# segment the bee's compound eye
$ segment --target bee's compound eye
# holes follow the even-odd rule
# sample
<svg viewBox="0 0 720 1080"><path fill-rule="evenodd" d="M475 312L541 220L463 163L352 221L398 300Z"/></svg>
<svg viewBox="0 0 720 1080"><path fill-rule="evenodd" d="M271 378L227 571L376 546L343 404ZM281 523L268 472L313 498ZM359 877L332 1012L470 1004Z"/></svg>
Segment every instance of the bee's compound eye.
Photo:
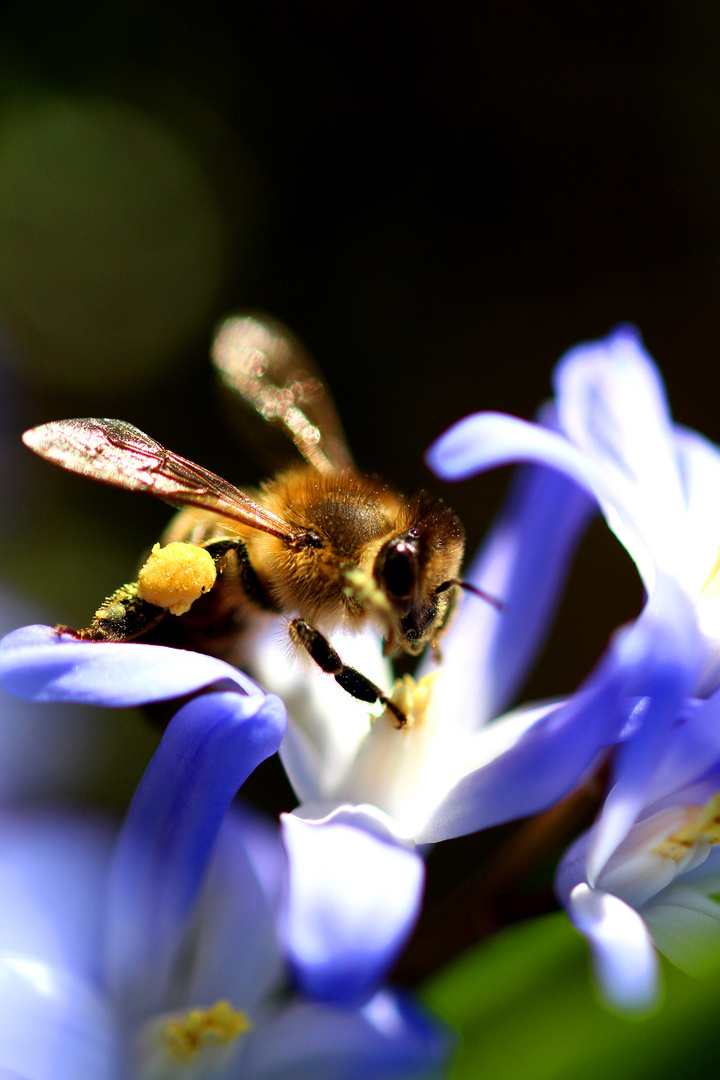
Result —
<svg viewBox="0 0 720 1080"><path fill-rule="evenodd" d="M382 581L388 593L392 596L399 599L406 599L410 597L415 589L417 577L417 547L403 538L398 538L390 542L386 550L382 570Z"/></svg>

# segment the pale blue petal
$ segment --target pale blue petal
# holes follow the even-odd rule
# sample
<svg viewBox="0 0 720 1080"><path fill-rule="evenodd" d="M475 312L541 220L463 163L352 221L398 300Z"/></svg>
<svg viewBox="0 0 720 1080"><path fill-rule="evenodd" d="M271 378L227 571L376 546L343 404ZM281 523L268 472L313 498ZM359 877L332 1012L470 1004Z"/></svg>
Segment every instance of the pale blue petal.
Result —
<svg viewBox="0 0 720 1080"><path fill-rule="evenodd" d="M248 1037L247 1051L239 1065L236 1080L394 1080L420 1080L422 1076L437 1075L449 1052L451 1036L407 997L381 991L361 1008L351 1008L296 1001L292 1003Z"/></svg>
<svg viewBox="0 0 720 1080"><path fill-rule="evenodd" d="M627 834L648 800L651 787L669 744L672 732L696 678L698 660L697 633L693 607L687 597L674 581L661 578L658 585L642 615L621 639L618 661L623 673L623 694L628 698L645 696L644 708L637 711L640 722L633 734L618 751L613 766L613 787L606 799L590 848L588 859L588 880L594 884L607 860Z"/></svg>
<svg viewBox="0 0 720 1080"><path fill-rule="evenodd" d="M97 979L100 973L100 959L105 899L106 876L115 829L101 819L82 817L69 811L18 810L6 810L0 817L0 949L26 953L42 959L52 965L71 968L78 974Z"/></svg>
<svg viewBox="0 0 720 1080"><path fill-rule="evenodd" d="M695 533L699 538L715 539L716 550L720 539L720 500L717 495L720 490L720 449L702 435L692 430L676 426L674 430L675 444L688 513Z"/></svg>
<svg viewBox="0 0 720 1080"><path fill-rule="evenodd" d="M217 692L191 699L173 718L141 782L126 817L116 851L111 879L108 960L108 983L132 1009L144 1010L164 1003L170 970L182 941L225 814L238 789L255 767L278 748L285 728L285 710L276 697Z"/></svg>
<svg viewBox="0 0 720 1080"><path fill-rule="evenodd" d="M72 701L115 707L131 706L183 696L215 683L227 683L246 694L260 694L260 690L249 678L230 665L212 657L189 651L160 646L131 643L89 643L58 635L50 626L23 627L6 636L0 643L0 683L8 693L33 701Z"/></svg>
<svg viewBox="0 0 720 1080"><path fill-rule="evenodd" d="M122 1080L121 1050L116 1023L109 1006L89 983L65 969L53 967L33 957L17 953L2 953L0 957L0 1068L27 1080Z"/></svg>
<svg viewBox="0 0 720 1080"><path fill-rule="evenodd" d="M674 442L674 433L663 383L655 365L643 347L638 331L630 326L620 326L602 340L575 346L556 365L553 378L560 427L571 440L612 476L616 474L621 481L630 476L636 485L638 502L646 502L670 519L684 513L685 503Z"/></svg>
<svg viewBox="0 0 720 1080"><path fill-rule="evenodd" d="M308 995L340 1001L354 1001L365 995L384 977L408 939L419 913L425 874L424 863L419 856L380 831L379 814L369 807L346 807L319 821L307 821L293 815L282 815L283 837L289 861L289 887L282 934L298 984Z"/></svg>
<svg viewBox="0 0 720 1080"><path fill-rule="evenodd" d="M514 479L506 504L482 549L463 578L504 601L502 612L472 595L464 595L459 611L443 640L443 714L456 717L457 726L474 729L500 713L516 695L522 681L536 657L557 606L575 547L590 516L597 507L584 490L554 470L533 467L520 470ZM431 669L431 657L422 664L419 676Z"/></svg>
<svg viewBox="0 0 720 1080"><path fill-rule="evenodd" d="M253 1015L260 1003L279 987L284 969L276 928L281 892L285 878L285 859L277 823L263 820L244 807L242 811L231 808L222 825L208 872L197 925L193 967L186 995L187 1004L225 1000Z"/></svg>
<svg viewBox="0 0 720 1080"><path fill-rule="evenodd" d="M464 835L543 810L570 792L594 763L599 752L619 738L624 718L620 707L623 676L612 653L602 661L597 670L571 698L554 706L543 706L535 710L521 710L518 723L513 713L488 725L476 735L476 753L481 756L482 741L486 739L502 746L485 764L471 770L452 787L415 838L419 844L429 843ZM506 742L498 728L510 725L511 739Z"/></svg>
<svg viewBox="0 0 720 1080"><path fill-rule="evenodd" d="M699 777L715 769L720 761L720 690L705 700L690 699L684 702L681 712L672 728L664 754L655 774L647 785L647 804L653 804L669 798L672 802L678 790L696 782ZM716 780L716 789L720 789L720 776Z"/></svg>
<svg viewBox="0 0 720 1080"><path fill-rule="evenodd" d="M651 545L656 536L645 537L645 509L632 478L621 473L609 473L563 436L538 425L507 415L487 412L475 414L458 422L440 437L427 451L426 460L435 473L445 480L460 480L495 467L525 461L558 470L595 496L608 523L633 558L648 588L654 580L655 553Z"/></svg>
<svg viewBox="0 0 720 1080"><path fill-rule="evenodd" d="M659 968L655 949L644 922L636 911L615 896L579 884L569 896L568 913L575 927L587 937L592 952L594 972L600 994L609 1005L623 1012L645 1013L658 1004L661 990Z"/></svg>

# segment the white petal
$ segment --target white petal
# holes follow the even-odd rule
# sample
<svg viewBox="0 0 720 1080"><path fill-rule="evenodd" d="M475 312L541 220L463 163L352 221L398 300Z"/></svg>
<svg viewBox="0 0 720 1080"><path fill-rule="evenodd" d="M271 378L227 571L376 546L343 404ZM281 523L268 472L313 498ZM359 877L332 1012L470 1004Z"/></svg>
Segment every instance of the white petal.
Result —
<svg viewBox="0 0 720 1080"><path fill-rule="evenodd" d="M593 956L594 970L600 994L608 1004L622 1011L644 1012L652 1008L659 1000L660 987L658 961L650 936L640 915L632 908L616 897L602 891L590 889L586 884L579 884L572 890L569 900L568 913L573 923L588 939Z"/></svg>
<svg viewBox="0 0 720 1080"><path fill-rule="evenodd" d="M720 905L714 900L679 882L669 888L643 910L644 916L658 948L673 964L692 975L703 975L717 969L720 964Z"/></svg>

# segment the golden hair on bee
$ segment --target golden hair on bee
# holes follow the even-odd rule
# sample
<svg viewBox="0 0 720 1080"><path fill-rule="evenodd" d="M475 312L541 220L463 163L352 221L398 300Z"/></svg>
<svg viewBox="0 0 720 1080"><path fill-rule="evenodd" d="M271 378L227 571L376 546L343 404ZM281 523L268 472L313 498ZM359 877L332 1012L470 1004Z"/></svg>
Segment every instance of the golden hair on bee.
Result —
<svg viewBox="0 0 720 1080"><path fill-rule="evenodd" d="M334 405L310 357L283 324L264 317L239 316L226 320L215 337L212 353L218 378L247 416L261 417L265 427L280 430L305 462L279 472L254 490L242 489L169 450L128 423L117 420L83 419L53 422L24 433L23 442L42 457L69 470L121 488L147 492L180 508L135 582L116 591L101 605L87 629L68 631L80 639L97 641L164 640L222 655L255 612L272 612L287 617L289 639L357 700L385 705L402 727L407 720L400 707L362 673L345 664L325 636L339 627L357 631L371 623L382 634L385 652L417 654L428 644L435 645L448 621L458 587L468 588L499 607L500 601L458 580L465 537L460 520L444 503L421 490L408 499L390 485L355 469Z"/></svg>

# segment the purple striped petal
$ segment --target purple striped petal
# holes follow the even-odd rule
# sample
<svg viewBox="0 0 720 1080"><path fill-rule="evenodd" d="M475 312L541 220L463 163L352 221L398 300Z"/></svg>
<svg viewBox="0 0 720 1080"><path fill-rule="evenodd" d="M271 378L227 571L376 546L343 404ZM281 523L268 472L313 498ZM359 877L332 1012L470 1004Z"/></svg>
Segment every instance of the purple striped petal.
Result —
<svg viewBox="0 0 720 1080"><path fill-rule="evenodd" d="M279 698L218 692L196 697L178 711L168 727L130 806L118 843L111 877L108 940L108 982L133 1010L159 1006L180 944L205 874L223 818L238 789L255 767L278 749L285 727L285 710Z"/></svg>
<svg viewBox="0 0 720 1080"><path fill-rule="evenodd" d="M189 651L160 646L131 643L107 643L81 642L45 626L29 626L13 632L0 641L0 683L7 692L21 698L36 701L71 701L115 707L126 707L183 696L215 683L228 683L246 695L262 693L254 682L232 666L212 657Z"/></svg>
<svg viewBox="0 0 720 1080"><path fill-rule="evenodd" d="M588 856L588 880L594 884L606 861L631 828L649 797L650 791L684 702L696 679L699 653L693 606L673 580L660 579L658 586L641 616L624 635L618 657L623 675L623 694L629 698L641 696L647 699L636 719L636 730L619 750L614 765L614 785L606 799Z"/></svg>
<svg viewBox="0 0 720 1080"><path fill-rule="evenodd" d="M553 374L559 423L568 438L611 475L631 476L642 498L654 503L668 518L683 513L685 504L674 441L674 433L663 382L655 365L643 347L639 332L632 326L621 326L601 340L573 347L557 364Z"/></svg>
<svg viewBox="0 0 720 1080"><path fill-rule="evenodd" d="M501 612L471 595L465 598L443 641L442 714L456 717L456 725L473 730L507 708L536 657L557 606L576 544L595 506L585 491L554 470L533 467L520 470L514 479L506 505L465 578L503 600L505 606ZM432 666L431 657L423 663L419 676Z"/></svg>

